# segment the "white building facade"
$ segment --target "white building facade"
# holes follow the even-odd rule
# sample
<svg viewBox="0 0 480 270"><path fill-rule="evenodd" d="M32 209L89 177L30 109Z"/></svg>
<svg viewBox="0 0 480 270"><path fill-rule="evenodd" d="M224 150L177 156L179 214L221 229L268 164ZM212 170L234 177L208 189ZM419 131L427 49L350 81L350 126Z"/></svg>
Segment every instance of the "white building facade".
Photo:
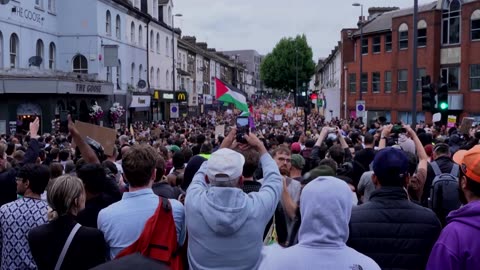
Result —
<svg viewBox="0 0 480 270"><path fill-rule="evenodd" d="M336 46L329 56L324 60L321 63L318 67L317 80L319 81L316 83L315 90L318 90L318 97L322 100L319 107L319 112L324 115L326 120L329 121L333 118L340 118L341 108L341 89L340 91L341 83L341 71L342 66L341 57L341 53L338 46Z"/></svg>

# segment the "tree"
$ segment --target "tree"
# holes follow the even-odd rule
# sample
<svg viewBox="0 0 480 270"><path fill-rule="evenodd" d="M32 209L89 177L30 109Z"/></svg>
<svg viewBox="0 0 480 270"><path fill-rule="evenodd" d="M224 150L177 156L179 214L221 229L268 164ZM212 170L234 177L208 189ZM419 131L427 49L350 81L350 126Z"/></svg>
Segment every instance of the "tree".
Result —
<svg viewBox="0 0 480 270"><path fill-rule="evenodd" d="M293 92L295 96L297 93L297 87L300 87L304 83L308 83L313 75L315 70L315 63L313 60L313 55L312 50L309 46L305 35L299 35L294 38L282 38L277 44L271 53L268 53L261 64L260 71L261 78L265 85L270 88L282 90L288 92L294 91ZM297 67L298 69L298 86L296 81L297 76Z"/></svg>

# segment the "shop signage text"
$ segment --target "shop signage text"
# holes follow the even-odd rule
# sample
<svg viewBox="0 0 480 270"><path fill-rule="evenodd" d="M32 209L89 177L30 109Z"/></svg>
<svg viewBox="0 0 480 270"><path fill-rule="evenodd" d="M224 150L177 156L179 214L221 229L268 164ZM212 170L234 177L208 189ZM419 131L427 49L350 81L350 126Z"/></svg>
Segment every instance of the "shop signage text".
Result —
<svg viewBox="0 0 480 270"><path fill-rule="evenodd" d="M162 96L163 99L166 100L173 100L174 98L174 94L167 93L163 93Z"/></svg>
<svg viewBox="0 0 480 270"><path fill-rule="evenodd" d="M92 85L80 84L76 84L76 92L79 93L101 93L101 85Z"/></svg>
<svg viewBox="0 0 480 270"><path fill-rule="evenodd" d="M43 25L44 18L41 15L41 14L31 10L18 6L14 6L13 11L14 9L14 13L13 14L21 18L26 19L33 22Z"/></svg>

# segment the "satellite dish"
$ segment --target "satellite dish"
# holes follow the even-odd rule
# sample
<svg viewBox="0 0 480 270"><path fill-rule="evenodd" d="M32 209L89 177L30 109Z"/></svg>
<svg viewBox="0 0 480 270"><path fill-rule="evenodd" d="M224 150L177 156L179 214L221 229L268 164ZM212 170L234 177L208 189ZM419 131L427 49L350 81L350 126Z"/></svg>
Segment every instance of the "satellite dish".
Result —
<svg viewBox="0 0 480 270"><path fill-rule="evenodd" d="M143 89L146 87L146 81L144 80L139 80L138 84L137 85L138 88Z"/></svg>
<svg viewBox="0 0 480 270"><path fill-rule="evenodd" d="M29 66L35 66L39 67L42 64L43 60L41 56L32 56L34 57L30 57L28 61L29 62Z"/></svg>
<svg viewBox="0 0 480 270"><path fill-rule="evenodd" d="M0 4L4 5L9 3L10 0L0 0Z"/></svg>

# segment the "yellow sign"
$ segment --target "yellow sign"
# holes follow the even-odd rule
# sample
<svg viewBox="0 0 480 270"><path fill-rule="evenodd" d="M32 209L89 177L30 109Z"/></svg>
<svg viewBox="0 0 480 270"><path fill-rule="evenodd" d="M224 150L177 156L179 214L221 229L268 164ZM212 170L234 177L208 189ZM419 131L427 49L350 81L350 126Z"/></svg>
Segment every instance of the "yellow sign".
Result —
<svg viewBox="0 0 480 270"><path fill-rule="evenodd" d="M158 100L159 98L159 91L154 91L154 99Z"/></svg>
<svg viewBox="0 0 480 270"><path fill-rule="evenodd" d="M179 102L183 102L187 101L187 93L185 92L177 92L175 93L176 101Z"/></svg>

